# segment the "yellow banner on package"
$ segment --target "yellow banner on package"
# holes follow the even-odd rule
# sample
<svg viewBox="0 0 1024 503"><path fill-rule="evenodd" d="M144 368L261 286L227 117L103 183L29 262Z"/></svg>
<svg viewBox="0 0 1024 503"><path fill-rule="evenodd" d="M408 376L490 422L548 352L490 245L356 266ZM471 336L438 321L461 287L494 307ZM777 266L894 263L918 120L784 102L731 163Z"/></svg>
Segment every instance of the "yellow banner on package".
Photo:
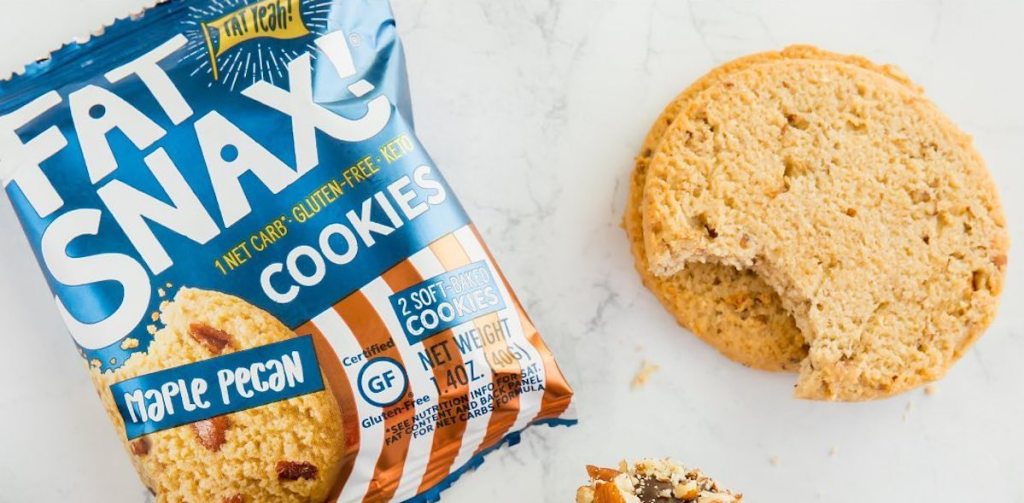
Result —
<svg viewBox="0 0 1024 503"><path fill-rule="evenodd" d="M247 5L216 20L202 23L202 27L211 61L214 79L219 79L218 58L239 44L259 38L290 39L302 38L310 33L302 18L300 11L301 0L261 0L255 3Z"/></svg>

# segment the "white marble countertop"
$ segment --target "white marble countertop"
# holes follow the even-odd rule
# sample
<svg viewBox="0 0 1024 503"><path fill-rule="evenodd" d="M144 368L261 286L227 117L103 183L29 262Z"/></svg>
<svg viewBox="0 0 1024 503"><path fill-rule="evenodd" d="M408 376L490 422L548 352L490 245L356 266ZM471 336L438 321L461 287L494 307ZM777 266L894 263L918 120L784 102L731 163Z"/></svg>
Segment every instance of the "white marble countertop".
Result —
<svg viewBox="0 0 1024 503"><path fill-rule="evenodd" d="M419 133L476 220L578 392L579 427L530 430L518 447L500 450L443 496L446 501L568 502L584 477L584 463L611 464L624 457L671 456L699 465L755 502L966 501L1024 502L1024 267L1024 198L1014 197L1024 186L1024 3L1012 1L848 2L782 2L761 6L750 3L629 0L464 0L457 2L395 0L395 11L408 53ZM733 364L678 328L637 280L619 224L631 161L649 124L673 95L713 66L734 57L799 41L901 65L955 121L974 136L1000 187L1015 243L1001 314L987 334L928 396L919 391L883 401L858 404L811 403L791 399L792 376L764 374ZM0 502L88 501L141 502L147 498L98 403L6 199L0 198L0 327L5 357L0 369ZM0 69L9 69L145 0L0 0L5 20L0 39ZM646 387L631 391L629 381L645 359L661 366Z"/></svg>

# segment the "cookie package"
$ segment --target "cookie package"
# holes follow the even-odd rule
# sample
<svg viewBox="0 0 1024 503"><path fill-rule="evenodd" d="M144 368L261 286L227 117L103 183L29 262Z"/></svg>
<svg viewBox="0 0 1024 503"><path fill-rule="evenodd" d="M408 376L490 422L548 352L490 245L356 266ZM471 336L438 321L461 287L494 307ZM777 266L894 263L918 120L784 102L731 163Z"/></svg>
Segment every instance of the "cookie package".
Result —
<svg viewBox="0 0 1024 503"><path fill-rule="evenodd" d="M415 134L402 47L388 2L369 0L170 0L115 22L87 40L68 44L0 85L0 179L51 287L57 307L89 369L99 395L144 483L160 501L430 501L494 447L514 442L527 426L575 424L571 389L477 231Z"/></svg>

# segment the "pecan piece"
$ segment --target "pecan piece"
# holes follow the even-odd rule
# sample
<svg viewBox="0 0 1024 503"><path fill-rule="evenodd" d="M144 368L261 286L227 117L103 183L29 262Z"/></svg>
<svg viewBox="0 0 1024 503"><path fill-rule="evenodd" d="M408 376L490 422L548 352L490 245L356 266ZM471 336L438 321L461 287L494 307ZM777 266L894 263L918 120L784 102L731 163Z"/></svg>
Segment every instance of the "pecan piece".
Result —
<svg viewBox="0 0 1024 503"><path fill-rule="evenodd" d="M189 335L213 354L218 355L222 353L226 347L232 346L232 338L228 333L203 323L191 323L189 326Z"/></svg>
<svg viewBox="0 0 1024 503"><path fill-rule="evenodd" d="M626 503L626 501L618 487L613 482L605 482L600 484L596 487L594 503Z"/></svg>
<svg viewBox="0 0 1024 503"><path fill-rule="evenodd" d="M587 465L586 468L588 475L592 480L608 482L618 476L621 472L615 469L599 467L592 465Z"/></svg>
<svg viewBox="0 0 1024 503"><path fill-rule="evenodd" d="M131 453L137 456L144 456L148 454L151 446L149 439L146 437L141 437L129 443Z"/></svg>
<svg viewBox="0 0 1024 503"><path fill-rule="evenodd" d="M219 416L213 418L192 423L190 426L201 444L207 449L213 452L218 452L226 440L225 433L231 424L227 416Z"/></svg>
<svg viewBox="0 0 1024 503"><path fill-rule="evenodd" d="M700 494L700 488L696 481L688 480L685 482L681 482L674 487L672 493L674 498L685 500L692 500L697 498Z"/></svg>
<svg viewBox="0 0 1024 503"><path fill-rule="evenodd" d="M318 468L313 464L306 462L285 461L277 461L276 468L279 480L286 480L291 481L301 479L311 480L316 478L318 473Z"/></svg>

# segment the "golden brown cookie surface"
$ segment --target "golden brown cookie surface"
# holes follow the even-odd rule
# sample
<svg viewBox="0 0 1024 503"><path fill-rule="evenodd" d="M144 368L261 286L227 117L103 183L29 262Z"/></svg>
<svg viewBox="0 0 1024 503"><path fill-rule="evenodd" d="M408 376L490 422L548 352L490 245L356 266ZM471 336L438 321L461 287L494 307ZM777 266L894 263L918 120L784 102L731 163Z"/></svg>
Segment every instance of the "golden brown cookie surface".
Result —
<svg viewBox="0 0 1024 503"><path fill-rule="evenodd" d="M796 371L807 354L806 342L775 292L755 273L716 263L689 263L686 268L667 278L659 278L649 272L643 236L641 204L648 166L666 131L690 100L733 73L757 65L792 59L815 59L840 61L870 69L909 87L911 83L893 67L876 65L860 57L832 53L807 46L791 46L781 51L755 54L732 61L713 70L692 85L669 104L647 134L633 170L624 223L638 271L645 286L649 288L678 322L729 358L753 368L775 371Z"/></svg>
<svg viewBox="0 0 1024 503"><path fill-rule="evenodd" d="M146 483L161 502L229 501L256 502L261 501L322 502L337 480L345 444L339 407L330 390L326 390L149 434L127 443L133 461ZM269 314L236 297L212 291L184 288L161 310L162 325L147 353L136 354L114 373L101 374L94 370L94 377L101 386L104 403L123 436L123 423L113 404L107 385L133 377L295 337L294 333Z"/></svg>
<svg viewBox="0 0 1024 503"><path fill-rule="evenodd" d="M797 395L805 398L855 400L888 396L940 377L993 318L1002 284L1007 250L1005 223L994 186L970 140L913 88L858 65L840 61L793 59L748 67L716 82L690 101L665 135L644 179L643 212L645 248L651 270L665 277L692 263L711 262L751 270L775 290L812 347L802 366Z"/></svg>

